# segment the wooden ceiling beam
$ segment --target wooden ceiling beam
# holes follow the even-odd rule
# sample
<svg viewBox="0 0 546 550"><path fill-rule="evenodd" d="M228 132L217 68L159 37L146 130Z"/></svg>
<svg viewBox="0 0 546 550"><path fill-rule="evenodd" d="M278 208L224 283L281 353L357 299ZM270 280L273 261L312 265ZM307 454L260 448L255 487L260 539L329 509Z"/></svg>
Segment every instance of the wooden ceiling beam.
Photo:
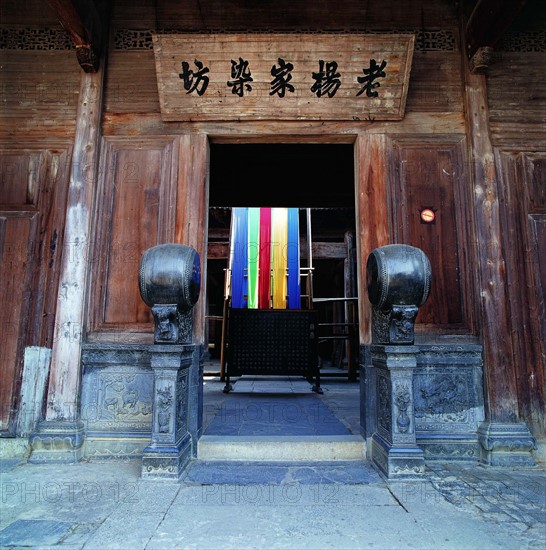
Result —
<svg viewBox="0 0 546 550"><path fill-rule="evenodd" d="M107 2L98 0L97 4L94 0L47 0L56 14L61 24L69 34L76 47L77 58L80 65L85 72L96 72L99 67L100 59L105 43L107 22L105 10Z"/></svg>
<svg viewBox="0 0 546 550"><path fill-rule="evenodd" d="M467 22L465 31L466 51L468 57L471 61L470 65L473 72L482 72L489 63L493 49L517 17L528 0L478 0Z"/></svg>

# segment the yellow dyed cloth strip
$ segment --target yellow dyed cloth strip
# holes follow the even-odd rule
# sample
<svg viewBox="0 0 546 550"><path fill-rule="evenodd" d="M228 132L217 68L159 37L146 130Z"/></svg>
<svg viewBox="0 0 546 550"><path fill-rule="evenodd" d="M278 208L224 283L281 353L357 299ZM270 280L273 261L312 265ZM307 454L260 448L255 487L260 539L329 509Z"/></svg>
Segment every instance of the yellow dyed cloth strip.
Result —
<svg viewBox="0 0 546 550"><path fill-rule="evenodd" d="M260 244L259 242L260 228L260 208L248 207L248 298L248 309L258 309L258 295L259 273L258 269Z"/></svg>
<svg viewBox="0 0 546 550"><path fill-rule="evenodd" d="M271 260L273 276L272 277L272 301L274 309L286 309L287 283L287 279L286 275L287 269L287 256L286 254L288 242L288 214L286 208L272 208Z"/></svg>

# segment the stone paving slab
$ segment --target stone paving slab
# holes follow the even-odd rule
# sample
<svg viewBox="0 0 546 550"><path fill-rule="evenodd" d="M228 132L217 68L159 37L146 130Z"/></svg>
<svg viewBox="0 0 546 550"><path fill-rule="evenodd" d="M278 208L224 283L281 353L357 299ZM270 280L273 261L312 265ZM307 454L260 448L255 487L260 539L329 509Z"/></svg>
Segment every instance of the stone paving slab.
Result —
<svg viewBox="0 0 546 550"><path fill-rule="evenodd" d="M41 545L55 545L66 535L71 528L71 523L51 520L30 520L18 519L0 532L0 544L4 547L16 546L29 547L35 547Z"/></svg>
<svg viewBox="0 0 546 550"><path fill-rule="evenodd" d="M545 469L511 470L481 467L474 464L429 464L423 480L387 481L368 462L358 462L247 464L192 461L181 482L140 480L140 460L114 460L70 465L20 464L3 470L1 477L1 511L0 538L3 548L21 548L79 550L105 550L111 548L138 550L181 548L210 550L234 548L243 549L304 549L347 548L463 550L545 548L546 542ZM28 538L29 526L39 526L52 526L51 531L32 529L33 540Z"/></svg>
<svg viewBox="0 0 546 550"><path fill-rule="evenodd" d="M341 484L345 485L383 483L382 478L371 465L363 461L340 461L313 463L287 462L275 462L271 463L257 462L207 461L195 461L187 468L183 481L187 483L213 484L280 484L285 483L312 484Z"/></svg>

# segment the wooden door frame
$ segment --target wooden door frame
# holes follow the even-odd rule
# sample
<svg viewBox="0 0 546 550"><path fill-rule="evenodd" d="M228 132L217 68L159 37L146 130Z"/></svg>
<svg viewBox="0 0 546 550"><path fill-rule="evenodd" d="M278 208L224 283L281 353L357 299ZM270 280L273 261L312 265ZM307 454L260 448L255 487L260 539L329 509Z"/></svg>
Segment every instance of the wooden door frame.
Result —
<svg viewBox="0 0 546 550"><path fill-rule="evenodd" d="M386 135L373 133L344 133L326 132L322 134L275 134L273 128L267 132L262 127L262 133L252 135L206 134L208 143L215 144L321 144L353 144L354 162L355 223L357 255L357 280L359 323L359 341L361 345L371 343L371 306L366 298L365 275L363 261L373 249L389 242L387 174ZM207 179L207 209L210 182ZM208 235L208 219L204 233ZM210 172L210 157L207 164L208 172ZM361 221L363 217L368 221L365 225ZM204 331L204 316L202 320L203 326L199 330ZM206 280L204 291L206 294Z"/></svg>

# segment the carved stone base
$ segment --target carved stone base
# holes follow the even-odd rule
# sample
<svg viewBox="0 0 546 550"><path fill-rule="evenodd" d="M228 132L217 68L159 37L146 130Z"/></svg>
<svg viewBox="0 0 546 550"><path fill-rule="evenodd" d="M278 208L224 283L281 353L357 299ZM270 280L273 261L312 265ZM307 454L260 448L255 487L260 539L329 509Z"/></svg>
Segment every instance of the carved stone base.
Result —
<svg viewBox="0 0 546 550"><path fill-rule="evenodd" d="M379 344L405 344L412 345L414 342L414 323L419 309L415 306L402 306L394 305L389 309L384 311L376 307L372 307L372 320L373 342Z"/></svg>
<svg viewBox="0 0 546 550"><path fill-rule="evenodd" d="M167 479L178 480L188 463L191 457L191 438L188 433L177 445L173 446L162 445L153 443L144 449L142 460L142 467L141 474L143 479Z"/></svg>
<svg viewBox="0 0 546 550"><path fill-rule="evenodd" d="M85 458L95 460L127 459L134 458L141 458L144 450L149 443L151 437L131 437L126 435L112 434L109 436L105 434L91 434L87 433L85 443Z"/></svg>
<svg viewBox="0 0 546 550"><path fill-rule="evenodd" d="M83 457L84 429L84 424L80 421L67 422L61 421L43 421L38 424L36 431L31 434L29 439L31 448L31 454L29 458L29 462L37 463L52 462L74 463L79 461Z"/></svg>
<svg viewBox="0 0 546 550"><path fill-rule="evenodd" d="M481 457L481 462L487 465L504 467L525 466L531 467L536 465L532 452L536 447L536 441L529 431L525 423L505 423L483 422L478 429L478 439L480 443Z"/></svg>
<svg viewBox="0 0 546 550"><path fill-rule="evenodd" d="M425 469L424 454L422 449L416 446L409 445L405 447L399 445L395 446L383 439L379 434L375 433L372 438L372 448L373 462L388 479L405 479L424 475Z"/></svg>
<svg viewBox="0 0 546 550"><path fill-rule="evenodd" d="M150 347L151 365L154 377L154 382L152 412L152 431L150 444L143 450L142 467L142 478L163 478L178 479L189 460L192 452L188 421L189 405L189 391L190 385L189 374L195 351L195 345L154 345Z"/></svg>
<svg viewBox="0 0 546 550"><path fill-rule="evenodd" d="M425 434L423 435L417 434L417 444L423 451L426 462L435 460L444 461L461 461L478 462L480 455L480 448L476 434L464 435L466 434Z"/></svg>
<svg viewBox="0 0 546 550"><path fill-rule="evenodd" d="M375 389L375 431L372 437L371 452L372 460L387 478L401 478L424 474L424 452L416 445L413 387L413 373L416 366L416 356L419 350L414 346L384 346L373 344L371 348L371 358L374 371Z"/></svg>
<svg viewBox="0 0 546 550"><path fill-rule="evenodd" d="M189 399L188 422L188 430L192 439L192 454L193 458L197 458L197 453L198 441L202 435L203 427L203 382L204 360L203 345L198 345L194 351L192 359L192 364L189 371Z"/></svg>

